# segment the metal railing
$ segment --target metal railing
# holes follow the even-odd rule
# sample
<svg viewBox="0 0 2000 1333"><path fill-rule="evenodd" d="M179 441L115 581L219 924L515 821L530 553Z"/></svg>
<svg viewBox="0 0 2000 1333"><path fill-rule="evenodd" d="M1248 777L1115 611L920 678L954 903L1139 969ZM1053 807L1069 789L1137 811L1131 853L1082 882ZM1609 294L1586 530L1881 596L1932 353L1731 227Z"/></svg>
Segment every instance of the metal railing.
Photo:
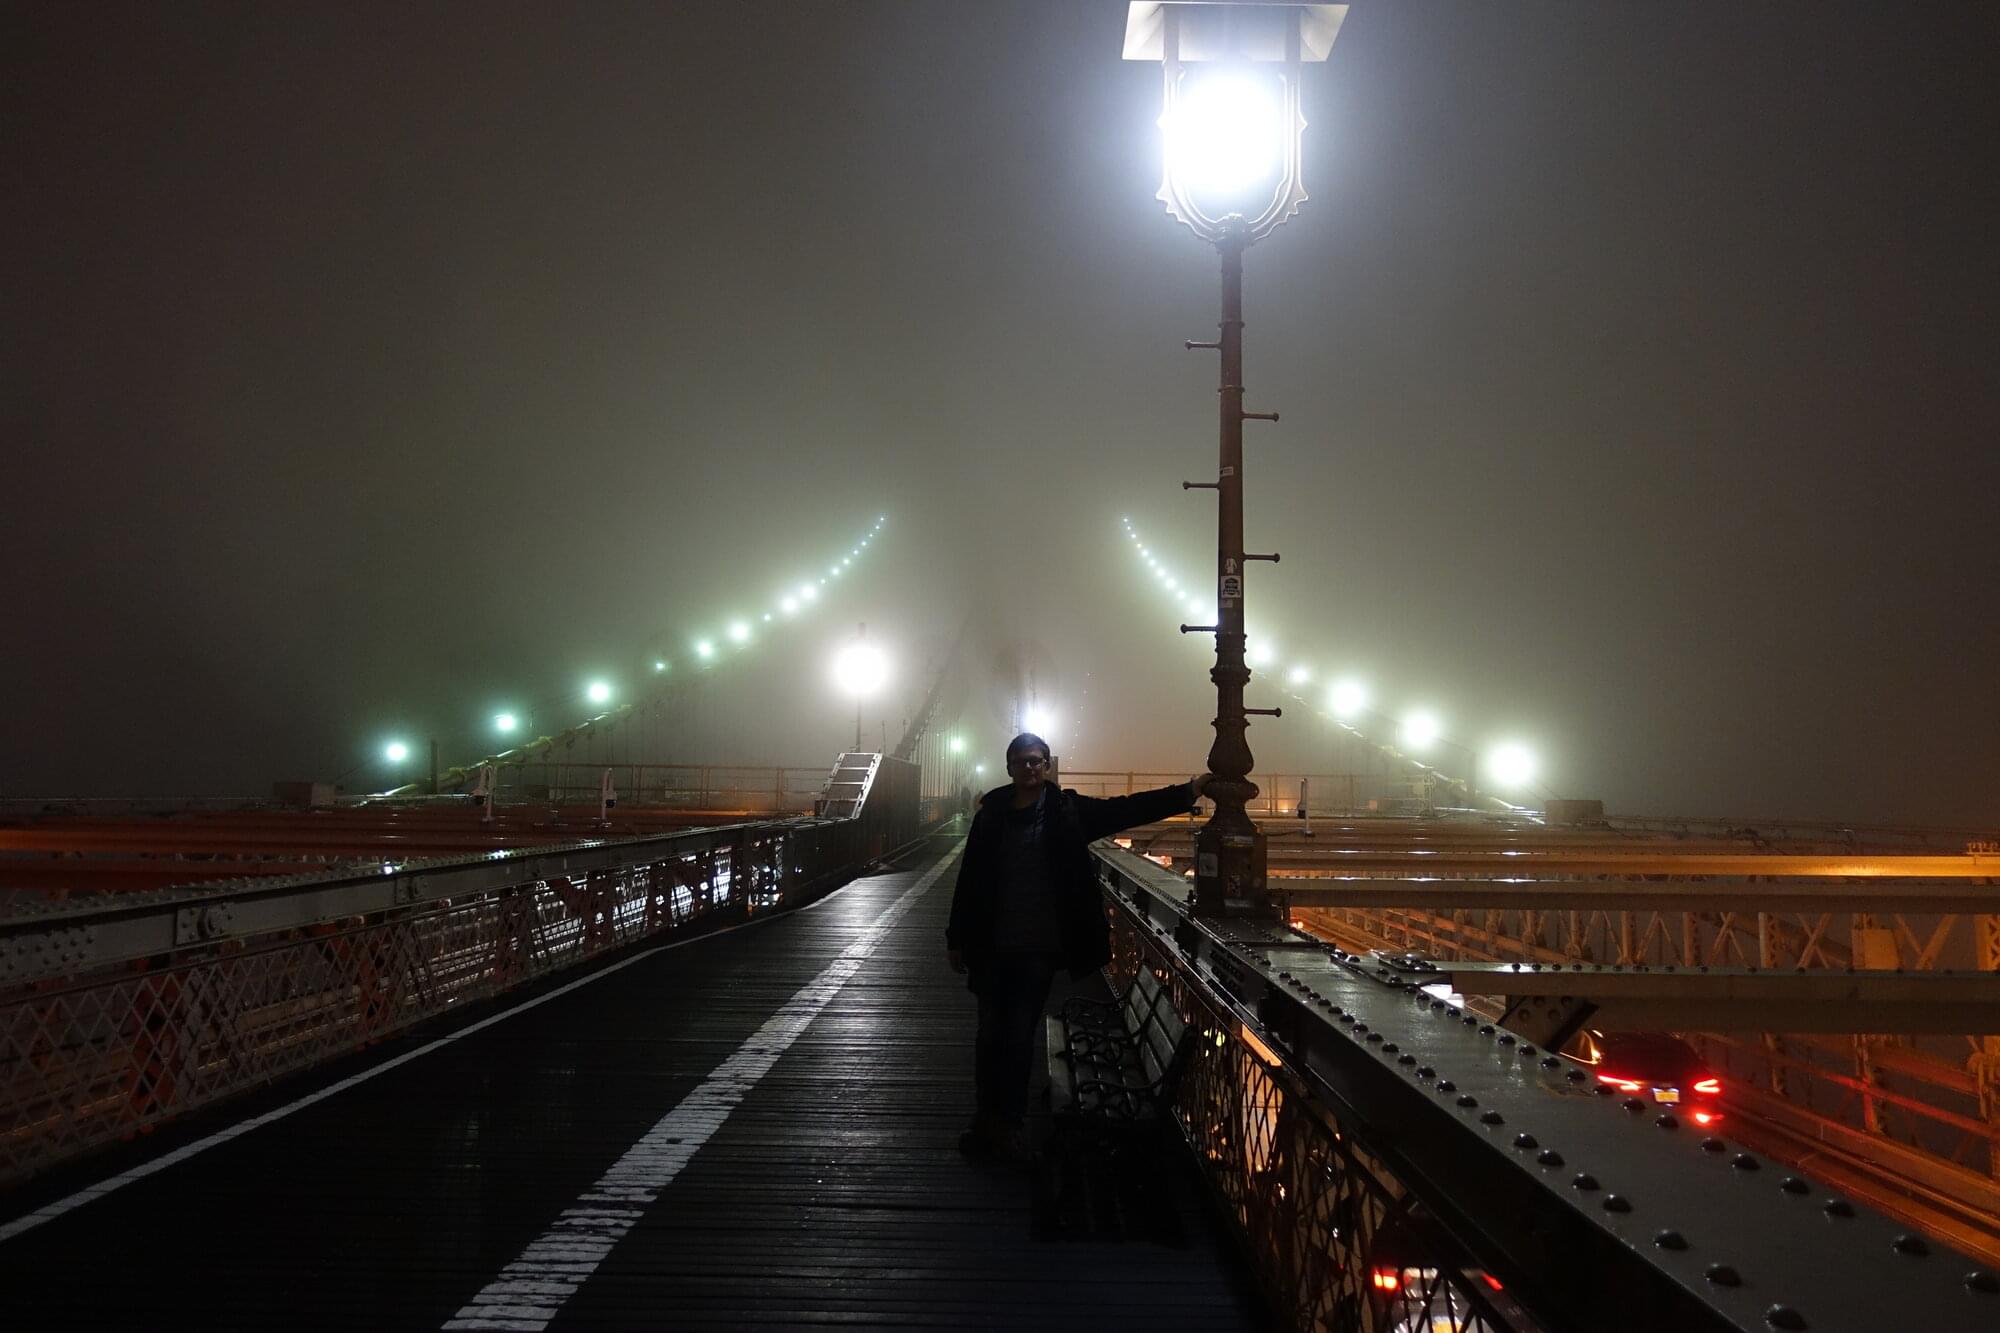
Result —
<svg viewBox="0 0 2000 1333"><path fill-rule="evenodd" d="M1758 1156L1587 1080L1560 1060L1420 990L1419 981L1275 923L1191 918L1186 881L1132 854L1099 847L1115 941L1115 971L1155 967L1201 1038L1176 1104L1178 1127L1243 1241L1273 1308L1288 1328L1346 1333L1499 1330L1877 1329L1893 1325L1970 1329L2000 1318L2000 1280L1800 1175L1764 1170Z"/></svg>
<svg viewBox="0 0 2000 1333"><path fill-rule="evenodd" d="M496 769L498 803L511 804L545 801L553 805L592 804L598 799L603 774L610 772L620 805L779 814L807 812L825 779L825 768L798 766L770 767L625 763L621 764L547 763L531 761Z"/></svg>
<svg viewBox="0 0 2000 1333"><path fill-rule="evenodd" d="M920 833L915 770L890 759L860 814L843 820L797 819L406 863L369 874L299 876L74 900L0 921L0 1185L9 1184L138 1131L346 1054L427 1021L645 939L704 923L796 905Z"/></svg>

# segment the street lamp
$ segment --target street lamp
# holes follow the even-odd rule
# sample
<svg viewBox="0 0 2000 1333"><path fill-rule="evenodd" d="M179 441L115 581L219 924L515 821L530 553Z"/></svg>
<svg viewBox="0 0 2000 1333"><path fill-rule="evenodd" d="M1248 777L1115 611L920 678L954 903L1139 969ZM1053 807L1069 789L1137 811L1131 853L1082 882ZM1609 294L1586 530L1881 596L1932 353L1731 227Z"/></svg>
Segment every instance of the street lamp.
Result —
<svg viewBox="0 0 2000 1333"><path fill-rule="evenodd" d="M1215 633L1216 735L1207 759L1212 778L1205 789L1216 809L1196 838L1196 913L1219 916L1235 903L1261 913L1283 910L1266 896L1266 856L1263 836L1244 808L1259 790L1248 778L1254 763L1246 735L1250 713L1280 716L1280 710L1245 709L1244 562L1278 557L1247 555L1243 549L1243 420L1277 420L1277 414L1244 412L1242 365L1242 251L1294 214L1305 199L1299 90L1303 62L1326 60L1347 11L1346 4L1138 3L1129 5L1124 58L1159 62L1163 71L1163 180L1158 196L1171 216L1217 247L1221 259L1222 297L1218 340L1187 345L1220 351L1220 461L1215 482L1188 484L1218 491L1217 624L1182 628Z"/></svg>
<svg viewBox="0 0 2000 1333"><path fill-rule="evenodd" d="M1191 484L1218 491L1217 617L1214 626L1183 626L1216 635L1216 735L1208 758L1215 811L1197 837L1196 912L1220 915L1232 901L1267 911L1264 839L1244 807L1259 791L1249 778L1254 762L1246 737L1251 712L1279 716L1281 711L1245 709L1244 565L1252 557L1243 550L1242 422L1250 418L1276 420L1276 413L1246 413L1242 404L1242 251L1292 215L1304 200L1299 84L1302 62L1325 60L1345 15L1346 5L1131 3L1123 56L1162 64L1163 181L1157 196L1173 217L1218 248L1222 267L1222 304L1218 341L1187 344L1220 351L1220 459L1216 482Z"/></svg>
<svg viewBox="0 0 2000 1333"><path fill-rule="evenodd" d="M856 639L840 651L833 662L833 674L839 689L855 698L856 714L856 731L855 750L860 751L862 746L861 727L863 701L879 691L889 677L889 663L883 653L865 638L865 625L861 625Z"/></svg>

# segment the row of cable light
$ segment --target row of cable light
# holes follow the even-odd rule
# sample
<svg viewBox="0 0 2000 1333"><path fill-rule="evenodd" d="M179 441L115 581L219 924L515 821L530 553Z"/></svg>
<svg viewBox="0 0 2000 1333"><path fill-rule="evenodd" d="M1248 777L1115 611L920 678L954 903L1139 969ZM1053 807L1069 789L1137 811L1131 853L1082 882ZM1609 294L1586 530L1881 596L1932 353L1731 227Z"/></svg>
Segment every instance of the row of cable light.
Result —
<svg viewBox="0 0 2000 1333"><path fill-rule="evenodd" d="M698 634L690 640L690 653L703 668L718 660L718 638L739 649L749 647L756 635L755 624L767 624L795 617L808 610L831 580L841 578L886 524L886 515L881 516L846 554L828 565L824 574L806 578L776 595L772 605L756 618L740 617L730 619L720 634ZM599 677L584 682L580 697L600 709L612 703L615 691L612 681ZM506 738L517 734L523 724L519 713L503 709L491 718L494 732ZM402 764L410 758L412 747L398 738L384 744L382 754L390 764ZM666 675L675 664L666 656L653 657L650 670L655 677Z"/></svg>
<svg viewBox="0 0 2000 1333"><path fill-rule="evenodd" d="M1161 588L1199 624L1214 621L1214 602L1194 592L1194 583L1176 577L1155 552L1144 543L1128 516L1120 518L1126 537ZM1503 789L1523 789L1535 780L1538 764L1532 749L1510 738L1487 747L1482 754L1487 777ZM1332 682L1323 699L1323 711L1345 730L1362 735L1354 721L1373 711L1368 687L1358 678L1346 677ZM1469 749L1445 738L1441 719L1428 708L1412 708L1401 717L1398 738L1406 749L1419 754L1442 742L1471 754ZM1278 668L1280 655L1271 639L1246 634L1245 659L1252 668ZM1320 707L1302 692L1313 681L1312 667L1296 662L1282 672L1292 698L1307 706Z"/></svg>

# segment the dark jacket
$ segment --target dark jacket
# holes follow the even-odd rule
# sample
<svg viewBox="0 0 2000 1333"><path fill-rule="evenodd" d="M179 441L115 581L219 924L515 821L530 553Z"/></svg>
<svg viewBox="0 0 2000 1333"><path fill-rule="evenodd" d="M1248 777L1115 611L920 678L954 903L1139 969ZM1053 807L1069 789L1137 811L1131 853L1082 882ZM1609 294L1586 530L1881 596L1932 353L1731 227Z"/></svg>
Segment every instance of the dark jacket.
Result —
<svg viewBox="0 0 2000 1333"><path fill-rule="evenodd" d="M1077 979L1101 968L1110 958L1109 929L1088 845L1125 829L1157 821L1193 809L1189 785L1184 783L1124 796L1102 798L1084 797L1071 790L1049 790L1045 796L1054 803L1045 813L1044 841L1058 894L1063 963ZM946 932L947 948L962 951L969 970L971 989L980 991L983 966L990 953L1004 857L1004 826L1014 789L1010 784L985 794L971 823Z"/></svg>

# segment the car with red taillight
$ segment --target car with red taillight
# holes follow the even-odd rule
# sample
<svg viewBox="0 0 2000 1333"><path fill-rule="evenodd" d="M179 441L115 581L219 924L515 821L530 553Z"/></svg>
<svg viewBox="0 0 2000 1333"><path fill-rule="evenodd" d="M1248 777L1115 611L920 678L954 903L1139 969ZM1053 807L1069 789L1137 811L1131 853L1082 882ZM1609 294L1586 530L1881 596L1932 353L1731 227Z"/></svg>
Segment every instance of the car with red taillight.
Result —
<svg viewBox="0 0 2000 1333"><path fill-rule="evenodd" d="M1659 1106L1672 1108L1702 1126L1718 1124L1724 1117L1722 1080L1690 1044L1669 1034L1653 1032L1627 1032L1586 1029L1578 1032L1562 1049L1561 1054L1589 1070L1599 1084L1621 1094L1641 1097Z"/></svg>

